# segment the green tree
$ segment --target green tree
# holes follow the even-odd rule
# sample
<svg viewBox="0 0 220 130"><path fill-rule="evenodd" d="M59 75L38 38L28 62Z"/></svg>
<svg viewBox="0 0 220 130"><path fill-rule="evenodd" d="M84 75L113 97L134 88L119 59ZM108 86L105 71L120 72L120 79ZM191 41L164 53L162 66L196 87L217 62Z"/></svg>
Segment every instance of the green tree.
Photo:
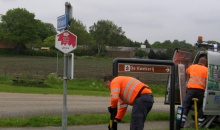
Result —
<svg viewBox="0 0 220 130"><path fill-rule="evenodd" d="M176 48L168 48L166 52L167 59L171 59L170 60L172 59L174 54L174 49Z"/></svg>
<svg viewBox="0 0 220 130"><path fill-rule="evenodd" d="M33 41L32 41L25 45L29 45L31 47L29 48L36 47L47 46L43 43L45 39L52 36L53 36L54 38L57 33L55 27L54 28L53 24L49 23L44 23L40 20L36 20L36 26L37 34L39 38L37 40ZM53 44L55 44L54 42L53 40Z"/></svg>
<svg viewBox="0 0 220 130"><path fill-rule="evenodd" d="M134 42L125 36L123 35L121 35L121 39L122 38L120 43L118 43L118 46L122 46L131 47L138 47L141 45L137 42Z"/></svg>
<svg viewBox="0 0 220 130"><path fill-rule="evenodd" d="M153 48L162 48L162 44L158 41L155 42L155 43L150 46Z"/></svg>
<svg viewBox="0 0 220 130"><path fill-rule="evenodd" d="M81 56L85 56L85 55L89 56L93 56L95 52L95 49L93 48L94 42L93 38L89 32L87 31L86 27L80 20L72 19L72 21L70 27L67 29L76 35L77 37L77 45L82 45L81 47L77 47L76 50L74 50L75 55Z"/></svg>
<svg viewBox="0 0 220 130"><path fill-rule="evenodd" d="M121 27L119 27L112 22L113 21L105 20L101 20L91 26L89 31L91 35L92 35L94 39L96 44L95 45L97 49L97 54L99 55L103 52L105 51L105 47L106 45L113 46L117 46L120 44L118 43L124 42L125 38L124 36L124 32L123 32Z"/></svg>
<svg viewBox="0 0 220 130"><path fill-rule="evenodd" d="M2 21L0 24L1 29L0 30L0 37L3 41L8 42L12 42L16 43L15 51L19 53L23 53L26 48L25 44L27 43L36 41L39 37L37 34L36 23L35 16L34 14L29 12L25 9L19 8L15 8L17 9L10 10L5 13L7 14L2 16Z"/></svg>
<svg viewBox="0 0 220 130"><path fill-rule="evenodd" d="M186 42L185 40L181 41L175 40L173 42L173 48L181 48L188 49L192 49L193 46L191 44L187 43Z"/></svg>
<svg viewBox="0 0 220 130"><path fill-rule="evenodd" d="M151 46L147 39L144 41L144 45L146 45L146 48L151 48Z"/></svg>
<svg viewBox="0 0 220 130"><path fill-rule="evenodd" d="M193 50L195 48L190 44L185 42L185 40L181 41L175 40L172 42L169 40L165 40L165 41L161 43L159 42L155 42L154 45L153 43L151 47L154 48L162 48L167 49L167 52L165 53L156 53L157 57L160 59L172 59L174 49L177 48L181 48L189 50Z"/></svg>
<svg viewBox="0 0 220 130"><path fill-rule="evenodd" d="M172 48L173 46L171 45L173 45L171 41L169 40L167 40L162 43L163 48Z"/></svg>
<svg viewBox="0 0 220 130"><path fill-rule="evenodd" d="M156 54L153 50L154 49L150 49L150 51L148 55L148 58L151 59L158 59L157 55Z"/></svg>
<svg viewBox="0 0 220 130"><path fill-rule="evenodd" d="M42 41L48 37L53 36L57 34L56 29L53 25L54 24L49 23L45 23L40 20L36 20L36 24L37 34L41 40Z"/></svg>
<svg viewBox="0 0 220 130"><path fill-rule="evenodd" d="M43 46L49 47L55 49L55 35L48 37L44 40L42 47Z"/></svg>
<svg viewBox="0 0 220 130"><path fill-rule="evenodd" d="M158 59L163 60L167 60L168 58L169 57L165 54L167 53L161 52L159 49L156 53L157 60Z"/></svg>
<svg viewBox="0 0 220 130"><path fill-rule="evenodd" d="M135 56L139 58L147 57L147 53L146 50L143 50L139 49L135 51Z"/></svg>
<svg viewBox="0 0 220 130"><path fill-rule="evenodd" d="M92 37L88 32L85 25L83 25L83 24L80 20L72 19L72 21L70 27L67 29L76 35L77 37L77 44L80 45L84 45L89 46L91 45L93 40Z"/></svg>

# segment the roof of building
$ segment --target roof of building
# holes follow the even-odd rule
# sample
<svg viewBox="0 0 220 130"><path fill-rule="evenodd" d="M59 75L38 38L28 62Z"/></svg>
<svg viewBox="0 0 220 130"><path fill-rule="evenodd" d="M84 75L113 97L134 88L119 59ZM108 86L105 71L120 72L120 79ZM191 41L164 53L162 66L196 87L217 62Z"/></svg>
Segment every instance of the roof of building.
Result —
<svg viewBox="0 0 220 130"><path fill-rule="evenodd" d="M106 50L109 51L119 51L130 52L134 51L137 47L128 47L120 46L116 47L106 46Z"/></svg>

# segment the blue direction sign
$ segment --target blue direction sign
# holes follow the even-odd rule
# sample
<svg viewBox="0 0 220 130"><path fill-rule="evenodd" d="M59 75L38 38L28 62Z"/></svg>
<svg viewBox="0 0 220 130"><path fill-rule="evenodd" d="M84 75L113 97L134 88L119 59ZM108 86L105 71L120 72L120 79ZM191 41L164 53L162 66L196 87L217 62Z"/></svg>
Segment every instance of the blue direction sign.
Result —
<svg viewBox="0 0 220 130"><path fill-rule="evenodd" d="M67 28L68 24L68 17L65 13L64 15L58 17L57 20L57 30L59 30L59 31L63 29Z"/></svg>

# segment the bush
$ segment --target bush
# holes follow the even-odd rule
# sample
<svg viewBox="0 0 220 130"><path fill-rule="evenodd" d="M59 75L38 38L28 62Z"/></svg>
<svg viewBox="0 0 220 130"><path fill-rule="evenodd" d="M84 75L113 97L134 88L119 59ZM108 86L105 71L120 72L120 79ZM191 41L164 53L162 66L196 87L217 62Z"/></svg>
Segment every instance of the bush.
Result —
<svg viewBox="0 0 220 130"><path fill-rule="evenodd" d="M61 87L63 83L63 79L60 77L56 77L58 76L54 73L49 74L46 78L45 83L46 84L49 86L52 86L56 88L56 87L60 88Z"/></svg>
<svg viewBox="0 0 220 130"><path fill-rule="evenodd" d="M30 56L43 56L52 57L56 57L58 53L58 56L61 56L62 55L61 52L60 52L56 50L45 51L43 50L37 50L27 49L24 54Z"/></svg>
<svg viewBox="0 0 220 130"><path fill-rule="evenodd" d="M147 57L147 52L144 50L138 50L135 52L135 56L139 58Z"/></svg>

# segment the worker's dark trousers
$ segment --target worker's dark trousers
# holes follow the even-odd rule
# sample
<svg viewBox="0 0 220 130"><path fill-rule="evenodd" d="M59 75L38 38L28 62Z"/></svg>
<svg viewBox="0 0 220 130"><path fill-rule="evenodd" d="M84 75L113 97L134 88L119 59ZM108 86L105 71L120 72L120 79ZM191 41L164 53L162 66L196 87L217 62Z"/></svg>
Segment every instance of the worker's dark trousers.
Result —
<svg viewBox="0 0 220 130"><path fill-rule="evenodd" d="M191 99L194 98L198 98L197 106L198 110L198 118L203 118L203 113L202 109L204 94L204 90L196 89L188 89L186 95L186 96L183 103L183 115L187 116L190 110L194 103L195 102Z"/></svg>
<svg viewBox="0 0 220 130"><path fill-rule="evenodd" d="M146 119L147 115L151 109L153 105L154 102L153 95L149 94L144 94L137 96L137 97L134 102L133 104L132 113L130 128L130 130L143 130L144 126L144 123Z"/></svg>

